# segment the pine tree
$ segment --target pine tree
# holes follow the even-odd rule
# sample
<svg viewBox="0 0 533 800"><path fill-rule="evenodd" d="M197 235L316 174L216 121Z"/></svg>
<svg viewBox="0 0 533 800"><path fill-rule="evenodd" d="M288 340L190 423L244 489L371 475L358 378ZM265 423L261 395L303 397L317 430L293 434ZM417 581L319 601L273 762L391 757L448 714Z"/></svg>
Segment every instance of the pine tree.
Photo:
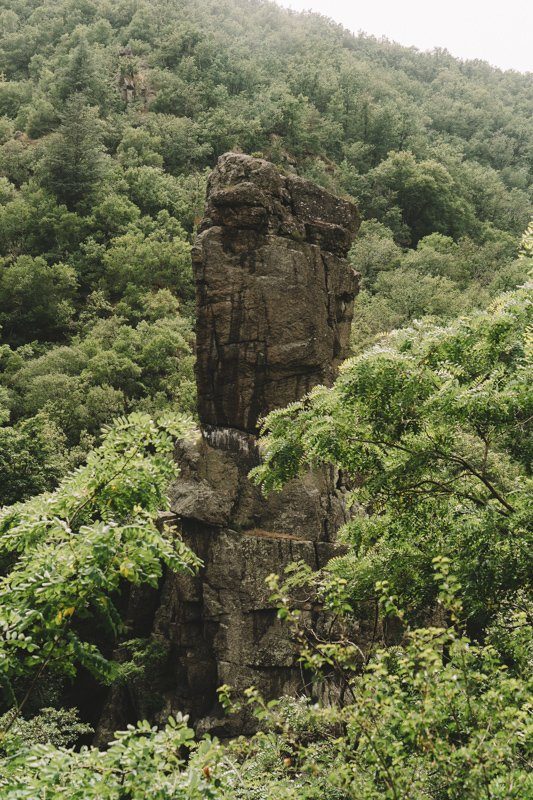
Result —
<svg viewBox="0 0 533 800"><path fill-rule="evenodd" d="M41 178L42 184L56 195L57 199L70 209L79 208L81 204L90 205L100 180L104 177L106 162L101 137L101 131L97 114L94 109L87 105L84 95L76 94L67 104L62 123L58 131L49 142L40 165Z"/></svg>
<svg viewBox="0 0 533 800"><path fill-rule="evenodd" d="M97 88L96 90L97 79L96 68L93 55L86 39L82 38L77 46L72 51L59 88L62 99L66 99L76 94L83 93L88 100L92 102L97 100Z"/></svg>

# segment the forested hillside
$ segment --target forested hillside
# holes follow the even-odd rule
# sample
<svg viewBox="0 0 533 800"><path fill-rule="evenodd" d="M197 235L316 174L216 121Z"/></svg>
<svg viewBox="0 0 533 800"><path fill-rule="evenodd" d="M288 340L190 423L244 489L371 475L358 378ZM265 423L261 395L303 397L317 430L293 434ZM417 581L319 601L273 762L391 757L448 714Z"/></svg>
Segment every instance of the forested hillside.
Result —
<svg viewBox="0 0 533 800"><path fill-rule="evenodd" d="M521 800L532 792L529 718L531 683L531 287L525 285L532 268L533 82L530 76L353 34L314 14L297 15L258 0L0 0L0 658L0 797L15 800L35 798L233 800ZM355 305L351 353L332 389L319 387L301 402L269 415L262 432L264 460L252 477L267 492L277 490L308 466L333 465L351 479L353 518L342 532L346 553L316 575L300 564L271 579L273 599L301 647L302 668L318 686L337 686L326 705L285 698L266 704L251 688L244 702L255 709L262 732L248 741L199 741L179 716L158 732L145 723L119 734L107 751L78 747L92 732L68 699L68 688L81 668L105 686L141 675L155 654L134 641L132 661L115 664L106 643L125 633L120 597L125 584L156 586L164 569L192 573L200 560L156 519L175 468L172 447L194 427L194 293L190 252L203 209L207 176L220 155L231 149L259 156L357 203L364 221L348 259L363 279ZM329 636L301 626L301 596L330 616ZM375 614L375 637L363 651L351 638L354 623ZM231 688L223 687L220 702L232 710Z"/></svg>
<svg viewBox="0 0 533 800"><path fill-rule="evenodd" d="M354 348L359 349L378 333L427 314L443 317L461 312L522 281L516 260L518 238L528 222L533 148L531 124L533 89L529 76L495 70L483 63L461 63L443 52L425 54L349 33L315 16L294 16L269 3L232 0L197 2L4 2L0 17L0 251L1 394L2 414L0 470L5 503L53 486L63 472L79 462L96 439L101 425L128 410L156 411L168 406L193 411L190 245L203 205L206 172L227 149L256 153L357 200L366 220L351 258L365 281L356 309Z"/></svg>

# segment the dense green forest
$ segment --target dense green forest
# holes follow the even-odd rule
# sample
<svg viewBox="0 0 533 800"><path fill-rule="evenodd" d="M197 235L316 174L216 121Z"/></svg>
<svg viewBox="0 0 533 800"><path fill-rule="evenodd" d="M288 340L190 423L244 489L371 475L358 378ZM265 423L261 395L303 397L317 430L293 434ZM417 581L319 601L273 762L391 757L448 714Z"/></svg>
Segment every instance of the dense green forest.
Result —
<svg viewBox="0 0 533 800"><path fill-rule="evenodd" d="M349 32L314 14L296 15L259 0L0 0L0 505L1 612L0 678L3 688L0 796L8 798L214 798L346 800L382 798L522 800L532 791L527 735L528 679L531 673L530 539L531 291L524 286L532 267L531 220L533 172L532 77L454 58L444 51L425 53ZM87 735L87 727L50 687L68 684L80 664L105 683L118 677L86 632L94 620L116 634L121 624L111 599L121 582L156 584L163 567L193 572L199 564L193 554L154 523L173 473L172 444L194 426L194 297L190 252L203 207L207 174L228 149L259 155L357 202L364 220L349 260L363 277L356 305L350 358L332 390L318 389L298 405L270 415L264 430L265 461L254 477L269 492L310 464L330 463L363 480L354 497L358 512L343 533L348 552L317 576L298 565L271 585L282 615L300 639L304 663L320 677L327 664L346 688L344 702L323 708L287 698L268 707L250 691L263 731L249 742L197 742L182 718L155 732L147 723L119 735L108 751L70 749ZM407 631L404 644L359 654L341 634L313 650L300 628L290 593L303 585L348 626L370 597ZM427 609L440 607L442 622L428 628Z"/></svg>
<svg viewBox="0 0 533 800"><path fill-rule="evenodd" d="M351 34L313 15L292 15L269 3L232 0L221 2L9 2L1 2L0 77L0 322L2 326L0 464L4 502L12 502L53 486L65 471L79 463L97 439L101 425L131 409L153 412L169 406L193 412L190 243L202 210L206 171L230 148L261 154L288 170L296 170L336 192L356 198L366 220L351 259L363 275L363 290L357 303L353 348L360 349L379 333L428 314L443 317L458 314L521 282L522 272L516 261L519 238L529 219L533 156L533 89L529 76L495 70L481 62L459 62L444 52L426 54Z"/></svg>

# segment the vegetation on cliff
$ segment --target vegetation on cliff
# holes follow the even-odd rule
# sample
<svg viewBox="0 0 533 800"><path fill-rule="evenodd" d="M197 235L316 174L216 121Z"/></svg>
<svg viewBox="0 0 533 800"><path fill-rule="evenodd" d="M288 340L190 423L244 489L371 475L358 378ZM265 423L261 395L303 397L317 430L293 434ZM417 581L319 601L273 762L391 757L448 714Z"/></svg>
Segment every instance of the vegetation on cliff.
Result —
<svg viewBox="0 0 533 800"><path fill-rule="evenodd" d="M531 793L530 686L532 645L530 588L531 390L531 231L519 245L531 214L533 89L530 77L452 58L445 52L424 53L353 34L314 15L294 15L262 0L0 0L0 504L0 679L4 693L0 722L0 796L4 798L210 798L214 800L378 800L519 800ZM156 584L163 569L194 571L197 558L157 521L173 471L173 443L190 429L195 411L191 246L203 205L207 173L222 153L232 149L258 154L358 203L364 220L349 260L363 274L353 330L353 353L332 389L318 388L300 402L268 416L264 429L264 462L254 477L270 492L309 465L333 464L355 479L353 519L342 533L348 551L317 576L299 564L272 580L273 597L301 645L302 664L325 691L332 681L342 690L323 706L286 698L269 705L249 691L262 731L248 742L198 741L181 716L159 731L144 723L118 734L106 752L80 745L91 732L66 699L71 678L82 670L109 684L119 677L108 645L123 628L121 593L125 585ZM329 635L302 627L298 604L303 589L331 620ZM349 638L350 627L370 608L376 619L374 637L363 652Z"/></svg>
<svg viewBox="0 0 533 800"><path fill-rule="evenodd" d="M133 2L5 0L0 6L0 319L3 341L0 351L1 476L4 503L53 487L62 473L79 463L97 439L100 426L133 409L155 413L168 406L193 412L190 243L203 205L206 172L227 149L261 154L289 171L297 171L336 192L356 199L366 220L352 257L364 280L356 315L354 347L361 350L378 333L430 314L444 319L484 303L522 280L516 261L518 239L529 218L533 144L530 119L533 98L529 77L496 70L481 62L459 62L443 51L425 54L363 36L357 37L314 15L293 15L268 2L231 0Z"/></svg>
<svg viewBox="0 0 533 800"><path fill-rule="evenodd" d="M459 319L446 327L423 323L391 334L379 344L345 363L333 389L318 387L300 402L270 414L265 423L264 462L254 473L267 490L274 489L309 465L332 463L358 484L354 492L355 514L342 532L350 554L332 562L332 570L347 582L347 598L354 607L371 596L376 582L387 580L403 610L420 620L437 601L431 560L444 554L450 559L461 586L465 618L484 626L506 597L526 584L531 564L528 534L531 524L531 442L528 432L532 413L531 374L531 284L515 291L501 296L487 309Z"/></svg>

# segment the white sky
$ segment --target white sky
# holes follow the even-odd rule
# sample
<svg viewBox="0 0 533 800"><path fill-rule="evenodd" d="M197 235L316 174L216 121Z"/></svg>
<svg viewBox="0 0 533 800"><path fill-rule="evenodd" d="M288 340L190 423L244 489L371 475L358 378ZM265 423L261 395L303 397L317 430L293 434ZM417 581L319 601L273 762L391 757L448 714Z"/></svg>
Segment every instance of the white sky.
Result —
<svg viewBox="0 0 533 800"><path fill-rule="evenodd" d="M296 10L311 10L324 14L354 32L362 31L379 37L383 36L407 46L414 46L422 50L429 50L435 47L446 48L452 55L465 59L483 59L497 67L522 71L533 71L533 0L415 0L277 0L278 4Z"/></svg>

